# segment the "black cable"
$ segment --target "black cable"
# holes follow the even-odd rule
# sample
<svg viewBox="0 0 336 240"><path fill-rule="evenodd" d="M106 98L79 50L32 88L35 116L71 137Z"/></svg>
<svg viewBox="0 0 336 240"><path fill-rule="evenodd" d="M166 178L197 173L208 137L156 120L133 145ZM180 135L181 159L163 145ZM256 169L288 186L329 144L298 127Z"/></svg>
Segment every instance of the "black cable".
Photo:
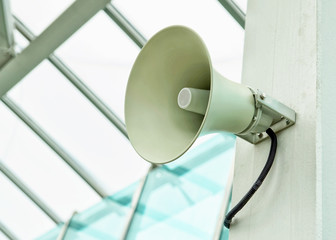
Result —
<svg viewBox="0 0 336 240"><path fill-rule="evenodd" d="M274 161L277 145L277 139L276 135L271 128L266 129L266 133L270 136L271 140L271 144L270 151L267 161L262 171L257 180L252 187L247 193L231 211L226 215L224 223L224 226L229 229L232 221L232 218L242 209L261 185L266 177Z"/></svg>

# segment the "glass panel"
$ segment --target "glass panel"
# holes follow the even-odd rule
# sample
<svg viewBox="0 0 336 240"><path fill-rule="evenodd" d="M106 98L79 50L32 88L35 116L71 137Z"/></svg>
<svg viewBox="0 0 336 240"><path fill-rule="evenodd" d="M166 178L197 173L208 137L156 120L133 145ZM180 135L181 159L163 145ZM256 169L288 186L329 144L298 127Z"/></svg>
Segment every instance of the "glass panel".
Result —
<svg viewBox="0 0 336 240"><path fill-rule="evenodd" d="M42 212L14 185L0 172L0 195L1 193L0 202L0 221L12 232L20 239L32 239L35 237L40 235L48 229L54 226L54 223Z"/></svg>
<svg viewBox="0 0 336 240"><path fill-rule="evenodd" d="M126 138L89 102L48 62L44 61L21 81L15 88L11 90L10 95L29 115L59 143L78 161L96 177L109 194L125 187L134 182L144 175L147 169L148 163L140 159ZM55 175L58 171L55 168Z"/></svg>
<svg viewBox="0 0 336 240"><path fill-rule="evenodd" d="M55 1L51 0L28 0L30 1L22 0L11 0L11 4L12 12L21 20L28 25L35 34L39 34L48 26L66 9L75 1L73 0L59 0Z"/></svg>
<svg viewBox="0 0 336 240"><path fill-rule="evenodd" d="M71 221L67 230L65 239L70 240L79 239L83 240L96 239L102 240L107 239L118 239L126 223L126 220L130 210L131 200L138 183L134 183L121 191L116 193L90 208L74 216ZM60 228L54 229L38 239L39 240L51 240L58 236Z"/></svg>
<svg viewBox="0 0 336 240"><path fill-rule="evenodd" d="M99 97L116 112L121 119L124 119L124 101L127 82L131 67L139 51L138 47L134 44L104 12L100 12L77 32L56 51L57 55L61 57L63 61L69 65L72 69L88 86L94 90Z"/></svg>
<svg viewBox="0 0 336 240"><path fill-rule="evenodd" d="M66 235L66 240L79 239L83 240L96 239L105 240L116 239L120 239L121 234L124 227L126 223L127 217L130 211L130 207L132 196L136 189L138 183L133 184L120 192L104 200L99 204L89 209L84 212L77 215L71 221L69 230Z"/></svg>
<svg viewBox="0 0 336 240"><path fill-rule="evenodd" d="M171 25L184 25L193 29L201 36L208 48L212 58L212 62L215 68L226 77L235 81L240 81L243 53L244 31L240 26L222 6L218 1L198 0L186 0L182 1L178 0L165 1L147 0L138 1L126 0L116 0L112 2L120 11L124 13L129 20L148 38L160 30Z"/></svg>
<svg viewBox="0 0 336 240"><path fill-rule="evenodd" d="M214 234L219 212L223 199L228 177L234 154L235 137L227 134L214 134L201 138L196 146L175 162L155 168L148 176L144 190L131 225L127 239L189 239L212 239ZM131 202L131 197L136 185L134 184L129 187L74 217L67 232L66 239L73 240L79 239L83 240L100 239L120 239ZM228 231L224 230L222 239L227 239Z"/></svg>
<svg viewBox="0 0 336 240"><path fill-rule="evenodd" d="M137 211L130 229L129 239L212 239L217 221L219 211L223 198L227 180L234 153L234 137L226 134L216 134L186 154L176 161L156 169L151 173L148 179ZM165 231L166 235L162 234Z"/></svg>
<svg viewBox="0 0 336 240"><path fill-rule="evenodd" d="M222 232L221 235L220 240L228 240L229 238L229 230L225 227L223 226Z"/></svg>
<svg viewBox="0 0 336 240"><path fill-rule="evenodd" d="M82 210L99 201L100 198L72 171L50 148L15 116L11 113L9 109L1 102L0 107L1 122L0 127L0 160L31 189L51 208L65 220L71 215L74 210Z"/></svg>

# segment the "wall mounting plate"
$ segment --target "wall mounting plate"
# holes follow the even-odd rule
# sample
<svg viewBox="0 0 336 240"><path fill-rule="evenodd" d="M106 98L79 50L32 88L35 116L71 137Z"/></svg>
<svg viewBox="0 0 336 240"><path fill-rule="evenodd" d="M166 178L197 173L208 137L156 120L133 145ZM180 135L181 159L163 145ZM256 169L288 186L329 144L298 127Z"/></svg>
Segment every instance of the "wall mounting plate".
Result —
<svg viewBox="0 0 336 240"><path fill-rule="evenodd" d="M281 131L295 124L296 118L296 114L294 110L288 107L277 100L269 96L266 96L266 94L259 90L256 91L250 88L253 94L255 100L255 104L256 110L250 126L245 130L242 133L236 134L238 136L253 144L256 144L262 141L268 137L265 131L269 127L276 133ZM266 126L264 122L271 121L271 123Z"/></svg>

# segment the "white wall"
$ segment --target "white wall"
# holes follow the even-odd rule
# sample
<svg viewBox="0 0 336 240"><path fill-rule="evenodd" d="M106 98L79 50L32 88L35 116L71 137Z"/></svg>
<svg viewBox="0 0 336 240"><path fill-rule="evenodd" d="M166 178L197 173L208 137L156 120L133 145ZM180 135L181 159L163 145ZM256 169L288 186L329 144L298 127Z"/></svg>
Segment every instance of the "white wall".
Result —
<svg viewBox="0 0 336 240"><path fill-rule="evenodd" d="M317 186L316 182L317 176L316 160L317 98L316 84L317 74L316 0L251 0L248 2L242 83L260 89L294 109L297 114L297 121L294 126L278 134L278 148L274 164L264 183L243 210L236 215L236 221L232 223L230 231L230 240L270 239L274 240L281 239L306 240L315 239L317 231ZM266 161L270 146L270 139L255 146L242 140L238 140L237 144L233 192L233 204L237 203L252 185L261 171Z"/></svg>

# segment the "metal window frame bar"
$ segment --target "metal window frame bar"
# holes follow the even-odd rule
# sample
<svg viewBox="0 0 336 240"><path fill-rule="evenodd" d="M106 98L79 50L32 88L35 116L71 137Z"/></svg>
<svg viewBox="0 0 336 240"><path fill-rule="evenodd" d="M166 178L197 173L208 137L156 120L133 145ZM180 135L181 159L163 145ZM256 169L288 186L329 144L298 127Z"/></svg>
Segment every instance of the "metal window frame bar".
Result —
<svg viewBox="0 0 336 240"><path fill-rule="evenodd" d="M125 124L123 122L100 98L94 94L94 93L67 65L58 57L53 53L49 55L48 60L73 84L92 104L112 123L128 140L128 137ZM33 41L35 39L35 35L30 31L30 29L21 22L18 18L14 16L16 29L29 41Z"/></svg>
<svg viewBox="0 0 336 240"><path fill-rule="evenodd" d="M1 232L10 240L18 240L18 239L5 225L0 222L0 232Z"/></svg>
<svg viewBox="0 0 336 240"><path fill-rule="evenodd" d="M245 14L233 0L218 0L220 3L230 14L244 30L245 27L245 20L246 16Z"/></svg>
<svg viewBox="0 0 336 240"><path fill-rule="evenodd" d="M142 178L136 190L133 195L132 199L130 212L127 218L127 220L124 228L121 235L120 239L122 240L126 240L129 232L129 230L133 221L134 216L143 192L149 173L157 166L153 164L149 167L149 168L145 176L143 177Z"/></svg>
<svg viewBox="0 0 336 240"><path fill-rule="evenodd" d="M0 71L0 97L5 94L16 84L33 69L53 52L58 47L65 41L100 10L104 8L110 0L77 0L67 9L52 23L18 55L7 63Z"/></svg>
<svg viewBox="0 0 336 240"><path fill-rule="evenodd" d="M19 118L36 134L62 159L63 159L66 164L71 168L102 198L106 197L107 195L104 190L100 186L93 176L92 176L69 154L54 140L37 124L18 106L7 96L3 96L1 100L15 115Z"/></svg>
<svg viewBox="0 0 336 240"><path fill-rule="evenodd" d="M13 29L12 18L10 8L10 4L9 0L0 0L0 34L0 47L4 47L9 48L13 46L14 44Z"/></svg>
<svg viewBox="0 0 336 240"><path fill-rule="evenodd" d="M12 22L13 24L10 8L10 4L9 0L0 0L0 67L6 63L14 54L14 48L13 50L14 45L13 26Z"/></svg>
<svg viewBox="0 0 336 240"><path fill-rule="evenodd" d="M66 236L68 230L70 226L72 220L77 213L76 210L64 225L63 225L58 236L56 240L64 240Z"/></svg>
<svg viewBox="0 0 336 240"><path fill-rule="evenodd" d="M27 196L30 200L48 216L51 220L57 224L61 222L62 221L60 217L50 208L31 190L13 173L3 164L0 159L0 171L14 184Z"/></svg>
<svg viewBox="0 0 336 240"><path fill-rule="evenodd" d="M126 17L124 17L118 9L110 3L108 3L104 9L104 11L121 29L139 48L143 47L147 41L145 37L130 23Z"/></svg>

